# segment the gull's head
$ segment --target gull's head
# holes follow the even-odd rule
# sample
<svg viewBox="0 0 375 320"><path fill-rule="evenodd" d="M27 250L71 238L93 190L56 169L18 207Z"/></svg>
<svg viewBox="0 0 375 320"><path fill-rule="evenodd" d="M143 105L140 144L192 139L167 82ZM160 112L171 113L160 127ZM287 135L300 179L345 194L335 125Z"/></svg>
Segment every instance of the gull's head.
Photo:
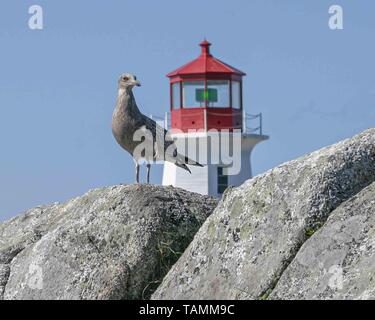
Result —
<svg viewBox="0 0 375 320"><path fill-rule="evenodd" d="M137 80L136 76L129 73L127 73L121 75L118 82L119 82L119 89L123 89L121 90L127 89L131 89L135 86L141 86L140 82Z"/></svg>

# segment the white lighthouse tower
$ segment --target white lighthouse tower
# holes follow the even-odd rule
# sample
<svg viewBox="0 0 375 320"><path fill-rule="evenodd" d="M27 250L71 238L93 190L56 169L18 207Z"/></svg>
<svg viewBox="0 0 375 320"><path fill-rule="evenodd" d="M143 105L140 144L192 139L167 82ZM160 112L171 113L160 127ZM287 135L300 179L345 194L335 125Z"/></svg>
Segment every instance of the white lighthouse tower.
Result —
<svg viewBox="0 0 375 320"><path fill-rule="evenodd" d="M201 53L199 57L172 72L167 75L170 79L170 102L171 121L170 128L179 150L185 150L185 154L190 158L196 160L206 166L202 167L190 166L191 174L169 162L164 162L163 185L171 185L202 194L220 197L228 186L237 186L252 177L250 157L252 151L256 144L269 138L262 134L262 115L251 116L244 112L242 94L242 79L245 73L213 57L210 52L210 43L206 40L200 43ZM257 122L256 128L252 129L246 123L251 119Z"/></svg>

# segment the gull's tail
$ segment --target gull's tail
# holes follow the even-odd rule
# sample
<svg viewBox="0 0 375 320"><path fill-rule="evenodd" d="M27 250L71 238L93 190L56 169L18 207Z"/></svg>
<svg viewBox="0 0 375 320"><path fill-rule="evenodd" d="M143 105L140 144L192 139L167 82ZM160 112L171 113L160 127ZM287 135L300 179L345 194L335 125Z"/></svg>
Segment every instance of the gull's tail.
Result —
<svg viewBox="0 0 375 320"><path fill-rule="evenodd" d="M187 164L194 166L203 167L204 167L204 166L196 161L193 160L185 156L184 162Z"/></svg>
<svg viewBox="0 0 375 320"><path fill-rule="evenodd" d="M191 174L191 171L188 166L189 165L200 167L204 167L203 165L196 161L191 159L188 157L179 153L178 153L176 148L175 147L172 153L169 149L166 153L165 151L165 156L164 160L173 163L177 166L187 171Z"/></svg>
<svg viewBox="0 0 375 320"><path fill-rule="evenodd" d="M199 167L203 167L203 165L191 159L186 156L180 155L182 154L177 154L175 165L187 171L191 174L191 171L187 165L190 165Z"/></svg>
<svg viewBox="0 0 375 320"><path fill-rule="evenodd" d="M189 168L186 164L175 163L175 165L187 171L191 174L191 170Z"/></svg>

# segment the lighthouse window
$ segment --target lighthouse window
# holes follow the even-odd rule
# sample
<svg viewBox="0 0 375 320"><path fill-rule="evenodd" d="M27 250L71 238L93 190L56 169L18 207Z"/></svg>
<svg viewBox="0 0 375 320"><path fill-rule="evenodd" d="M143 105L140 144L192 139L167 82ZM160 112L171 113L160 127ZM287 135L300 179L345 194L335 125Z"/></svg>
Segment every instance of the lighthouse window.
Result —
<svg viewBox="0 0 375 320"><path fill-rule="evenodd" d="M205 89L204 81L189 81L187 82L183 82L183 107L188 108L194 108L205 107L204 91Z"/></svg>
<svg viewBox="0 0 375 320"><path fill-rule="evenodd" d="M217 182L218 188L218 194L223 194L226 189L227 189L228 185L228 176L226 173L226 172L225 168L221 167L218 167L217 170L218 184Z"/></svg>
<svg viewBox="0 0 375 320"><path fill-rule="evenodd" d="M207 101L208 107L224 108L228 108L230 105L230 101L229 96L230 98L229 89L229 81L218 81L214 80L216 81L207 81L207 91L206 93L207 97Z"/></svg>
<svg viewBox="0 0 375 320"><path fill-rule="evenodd" d="M233 81L232 84L232 108L239 109L241 109L241 91L240 82L236 81Z"/></svg>
<svg viewBox="0 0 375 320"><path fill-rule="evenodd" d="M177 82L172 84L172 108L175 109L179 109L181 105L180 100L180 82Z"/></svg>

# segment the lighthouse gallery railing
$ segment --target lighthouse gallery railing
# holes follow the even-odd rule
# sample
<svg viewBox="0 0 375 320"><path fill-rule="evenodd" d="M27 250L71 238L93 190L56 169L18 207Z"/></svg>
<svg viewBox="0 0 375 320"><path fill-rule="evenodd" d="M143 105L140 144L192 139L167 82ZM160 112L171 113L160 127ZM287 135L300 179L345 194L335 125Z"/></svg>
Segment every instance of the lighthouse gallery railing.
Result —
<svg viewBox="0 0 375 320"><path fill-rule="evenodd" d="M244 111L243 114L243 122L242 124L243 132L247 134L255 134L262 135L263 133L263 118L262 113L257 114L253 115L248 113ZM171 120L170 113L168 112L167 111L163 117L152 115L149 117L157 122L167 130L171 129ZM217 115L223 116L223 114L219 114ZM227 116L231 116L233 115L229 115ZM209 113L212 114L212 112ZM190 114L189 117L191 116Z"/></svg>

